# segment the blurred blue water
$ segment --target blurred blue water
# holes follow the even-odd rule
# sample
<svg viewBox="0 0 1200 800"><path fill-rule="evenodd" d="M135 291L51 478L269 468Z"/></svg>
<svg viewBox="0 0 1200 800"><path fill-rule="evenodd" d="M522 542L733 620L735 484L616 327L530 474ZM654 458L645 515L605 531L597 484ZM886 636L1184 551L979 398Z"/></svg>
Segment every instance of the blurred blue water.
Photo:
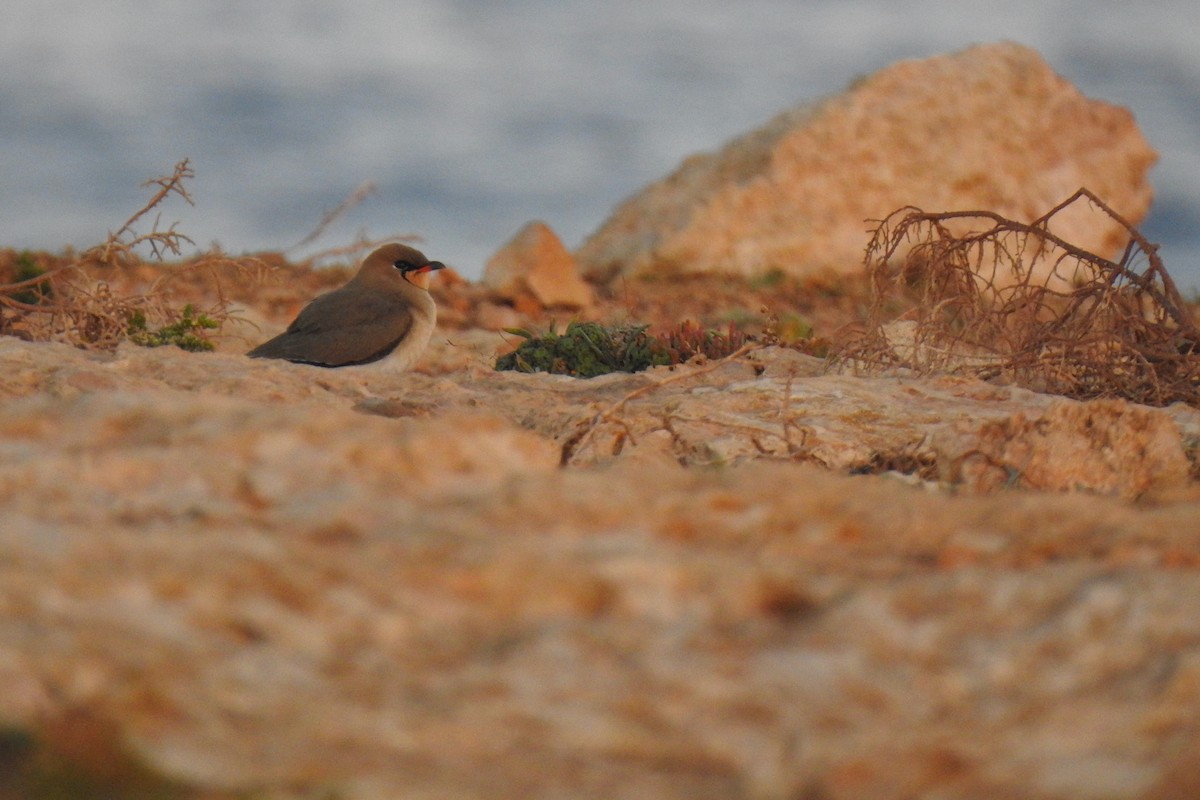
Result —
<svg viewBox="0 0 1200 800"><path fill-rule="evenodd" d="M0 246L51 248L95 244L147 197L138 184L190 156L198 175L191 185L197 206L171 205L163 214L204 246L216 240L232 252L290 247L360 182L375 181L380 191L311 248L343 243L362 227L374 235L417 232L429 253L476 277L487 257L528 219L543 218L573 247L600 224L615 204L695 151L710 150L792 105L843 89L852 79L900 59L957 50L973 43L1011 39L1034 47L1089 96L1129 106L1162 159L1152 174L1158 197L1143 230L1161 245L1168 268L1188 287L1200 288L1200 5L1188 0L1136 4L1071 0L954 3L823 0L801 4L779 0L702 0L585 2L581 0L461 0L257 2L162 0L151 6L132 0L8 0L0 36Z"/></svg>

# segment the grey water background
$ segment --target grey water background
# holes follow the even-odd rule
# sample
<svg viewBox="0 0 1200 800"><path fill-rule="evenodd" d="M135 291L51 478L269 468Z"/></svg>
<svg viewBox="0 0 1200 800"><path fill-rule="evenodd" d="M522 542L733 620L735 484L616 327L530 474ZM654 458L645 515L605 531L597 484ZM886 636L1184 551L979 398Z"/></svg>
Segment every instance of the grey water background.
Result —
<svg viewBox="0 0 1200 800"><path fill-rule="evenodd" d="M490 254L530 219L544 219L573 247L601 224L615 205L695 152L710 150L795 105L840 91L856 78L903 58L922 57L1006 38L1033 47L1088 96L1130 107L1161 160L1151 175L1157 199L1143 227L1184 289L1200 289L1200 4L1192 0L1151 0L1139 3L1072 0L916 2L741 0L521 0L295 1L233 0L6 0L0 16L0 246L56 250L97 244L149 196L139 184L190 157L195 207L175 201L163 210L163 223L175 222L203 248L216 241L232 253L292 247L359 184L373 180L379 191L306 250L347 243L356 234L419 233L426 252L477 278Z"/></svg>

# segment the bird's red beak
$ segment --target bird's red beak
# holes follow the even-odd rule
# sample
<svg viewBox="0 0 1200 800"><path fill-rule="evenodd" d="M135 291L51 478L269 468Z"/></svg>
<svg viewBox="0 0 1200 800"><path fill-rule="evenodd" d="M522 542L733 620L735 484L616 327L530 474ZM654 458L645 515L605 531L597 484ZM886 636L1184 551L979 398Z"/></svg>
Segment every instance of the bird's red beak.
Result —
<svg viewBox="0 0 1200 800"><path fill-rule="evenodd" d="M411 270L403 276L405 280L420 288L428 290L432 272L438 270L445 269L445 265L440 262L432 261L418 268Z"/></svg>

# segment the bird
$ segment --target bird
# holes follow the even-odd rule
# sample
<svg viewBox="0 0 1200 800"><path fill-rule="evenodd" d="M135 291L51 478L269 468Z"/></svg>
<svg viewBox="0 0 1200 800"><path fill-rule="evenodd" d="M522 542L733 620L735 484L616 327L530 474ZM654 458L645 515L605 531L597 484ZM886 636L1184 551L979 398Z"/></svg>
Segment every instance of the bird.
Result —
<svg viewBox="0 0 1200 800"><path fill-rule="evenodd" d="M404 371L416 362L428 344L436 322L436 305L427 290L433 271L444 269L444 264L429 259L415 248L399 243L381 245L367 256L354 276L340 288L317 297L304 307L284 332L249 351L247 355L252 358L280 359L318 367L348 369L364 367L394 371Z"/></svg>

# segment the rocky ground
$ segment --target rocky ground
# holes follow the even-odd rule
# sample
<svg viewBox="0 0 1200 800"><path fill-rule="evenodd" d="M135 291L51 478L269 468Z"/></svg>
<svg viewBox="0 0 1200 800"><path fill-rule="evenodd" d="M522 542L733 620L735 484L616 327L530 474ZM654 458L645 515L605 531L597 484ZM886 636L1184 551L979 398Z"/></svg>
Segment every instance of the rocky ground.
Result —
<svg viewBox="0 0 1200 800"><path fill-rule="evenodd" d="M279 331L313 295L345 281L346 269L313 270L273 254L163 266L143 263L110 244L81 255L0 251L0 285L71 262L86 268L51 301L75 305L75 334L124 333L128 310L196 306L224 321L212 353L131 344L87 349L32 338L72 338L8 303L0 321L0 799L381 800L408 798L859 800L863 798L1185 799L1200 796L1200 413L1182 402L1156 409L1115 398L1082 402L970 377L862 370L862 362L824 360L808 331L836 343L866 319L870 298L861 268L862 219L881 219L912 193L960 209L1011 199L1007 212L1031 218L1094 177L1135 222L1150 200L1144 173L1154 158L1127 112L1085 99L1027 49L1003 44L888 69L810 113L788 113L710 157L696 158L625 206L573 257L545 226L529 225L501 250L478 284L444 270L433 285L441 320L425 358L409 374L364 376L244 357L245 349ZM644 324L661 333L688 320L774 338L737 356L591 379L494 371L495 358L521 341L504 327L540 330L575 319ZM1095 248L1112 238L1111 223L1072 219L1071 233ZM864 155L906 158L916 171L889 183ZM692 275L698 249L728 273Z"/></svg>
<svg viewBox="0 0 1200 800"><path fill-rule="evenodd" d="M414 373L374 379L240 356L232 341L213 354L123 345L113 354L0 337L0 682L1 797L530 798L1191 797L1200 776L1200 489L1194 479L1200 412L1182 405L1159 410L1112 401L1081 403L968 379L831 374L823 361L782 347L755 351L742 358L584 380L493 371L506 334L445 326ZM664 308L691 317L778 301L802 290L694 280L685 295L695 306L656 304L657 283L635 282L605 313ZM264 284L253 314L277 328L291 311L280 295L329 277ZM854 292L808 288L830 322ZM479 287L450 283L442 305L477 309Z"/></svg>

